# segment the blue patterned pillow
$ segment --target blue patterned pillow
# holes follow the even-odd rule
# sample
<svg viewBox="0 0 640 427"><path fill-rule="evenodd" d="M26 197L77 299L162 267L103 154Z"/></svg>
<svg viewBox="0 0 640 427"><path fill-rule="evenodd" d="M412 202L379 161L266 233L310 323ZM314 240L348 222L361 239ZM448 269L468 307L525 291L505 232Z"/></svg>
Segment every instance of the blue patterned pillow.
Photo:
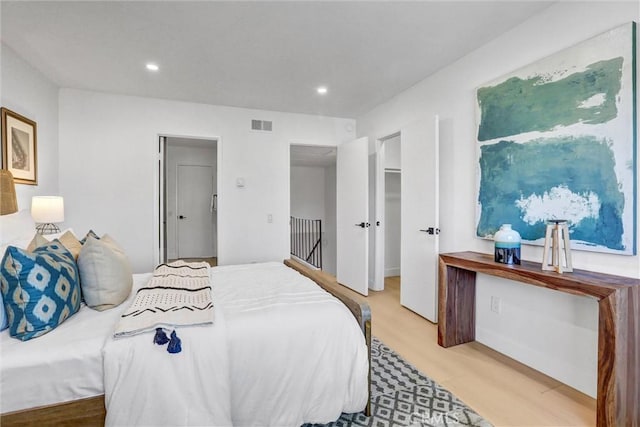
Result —
<svg viewBox="0 0 640 427"><path fill-rule="evenodd" d="M0 288L6 309L10 335L24 341L40 336L50 331L79 310L81 299L81 291L78 278L78 271L73 256L57 239L36 249L31 253L12 246L8 247L0 266Z"/></svg>

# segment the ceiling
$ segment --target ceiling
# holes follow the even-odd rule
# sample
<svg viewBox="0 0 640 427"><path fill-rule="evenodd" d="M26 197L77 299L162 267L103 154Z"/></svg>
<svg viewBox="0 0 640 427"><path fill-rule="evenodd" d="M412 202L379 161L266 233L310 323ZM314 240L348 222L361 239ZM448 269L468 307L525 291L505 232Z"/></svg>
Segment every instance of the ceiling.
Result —
<svg viewBox="0 0 640 427"><path fill-rule="evenodd" d="M2 1L0 5L2 42L61 87L223 105L351 118L355 118L553 4L545 1L338 1L231 2L213 1ZM156 62L161 69L154 73L145 70L145 62ZM314 91L320 85L328 86L328 94L321 96Z"/></svg>

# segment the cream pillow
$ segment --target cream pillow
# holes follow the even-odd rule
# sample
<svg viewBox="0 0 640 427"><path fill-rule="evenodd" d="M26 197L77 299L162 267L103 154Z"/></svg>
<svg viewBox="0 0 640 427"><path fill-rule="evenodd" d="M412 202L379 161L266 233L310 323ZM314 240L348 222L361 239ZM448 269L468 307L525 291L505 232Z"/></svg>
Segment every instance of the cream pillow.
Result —
<svg viewBox="0 0 640 427"><path fill-rule="evenodd" d="M103 311L114 307L122 303L130 294L133 282L131 265L125 253L111 237L105 234L100 240L93 237L88 237L83 245L77 260L83 297L87 305L96 310Z"/></svg>
<svg viewBox="0 0 640 427"><path fill-rule="evenodd" d="M75 236L70 228L61 233L53 234L44 236L40 234L36 233L26 249L29 252L33 252L33 250L48 243L57 238L73 256L76 261L82 247L82 245Z"/></svg>
<svg viewBox="0 0 640 427"><path fill-rule="evenodd" d="M76 261L77 261L80 252L82 248L82 245L76 237L71 231L68 231L63 234L58 239L62 244L73 256Z"/></svg>
<svg viewBox="0 0 640 427"><path fill-rule="evenodd" d="M32 252L37 248L46 244L50 241L42 235L38 233L36 233L33 238L29 244L26 248L26 251L31 252Z"/></svg>

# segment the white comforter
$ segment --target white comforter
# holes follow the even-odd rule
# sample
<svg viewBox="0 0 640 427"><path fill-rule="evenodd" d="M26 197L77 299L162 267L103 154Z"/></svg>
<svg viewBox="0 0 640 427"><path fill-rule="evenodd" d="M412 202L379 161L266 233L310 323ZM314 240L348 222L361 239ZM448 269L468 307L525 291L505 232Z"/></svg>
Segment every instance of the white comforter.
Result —
<svg viewBox="0 0 640 427"><path fill-rule="evenodd" d="M102 395L104 393L102 349L108 336L112 334L119 317L132 301L131 297L120 306L102 312L91 309L83 303L79 312L68 319L52 331L40 337L25 342L10 337L8 329L0 332L0 413L4 413ZM151 274L136 274L134 278L134 287L138 287L147 282Z"/></svg>
<svg viewBox="0 0 640 427"><path fill-rule="evenodd" d="M238 266L215 267L211 271L215 319L213 326L179 328L178 335L182 338L183 352L173 356L162 347L152 344L153 334L108 340L104 352L107 425L175 425L298 426L305 422L324 423L337 419L341 412L355 412L363 410L367 401L368 357L363 335L350 311L340 302L308 279L280 263L267 263Z"/></svg>

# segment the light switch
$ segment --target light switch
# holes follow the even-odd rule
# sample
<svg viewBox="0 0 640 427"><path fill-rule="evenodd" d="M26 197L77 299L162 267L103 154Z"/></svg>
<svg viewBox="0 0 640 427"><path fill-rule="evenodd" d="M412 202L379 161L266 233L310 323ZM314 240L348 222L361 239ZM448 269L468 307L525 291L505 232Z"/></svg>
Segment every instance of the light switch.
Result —
<svg viewBox="0 0 640 427"><path fill-rule="evenodd" d="M245 179L241 177L238 177L236 180L236 186L239 188L244 188L245 186Z"/></svg>
<svg viewBox="0 0 640 427"><path fill-rule="evenodd" d="M273 223L273 216L272 214L268 214L267 217L267 222L269 223Z"/></svg>

